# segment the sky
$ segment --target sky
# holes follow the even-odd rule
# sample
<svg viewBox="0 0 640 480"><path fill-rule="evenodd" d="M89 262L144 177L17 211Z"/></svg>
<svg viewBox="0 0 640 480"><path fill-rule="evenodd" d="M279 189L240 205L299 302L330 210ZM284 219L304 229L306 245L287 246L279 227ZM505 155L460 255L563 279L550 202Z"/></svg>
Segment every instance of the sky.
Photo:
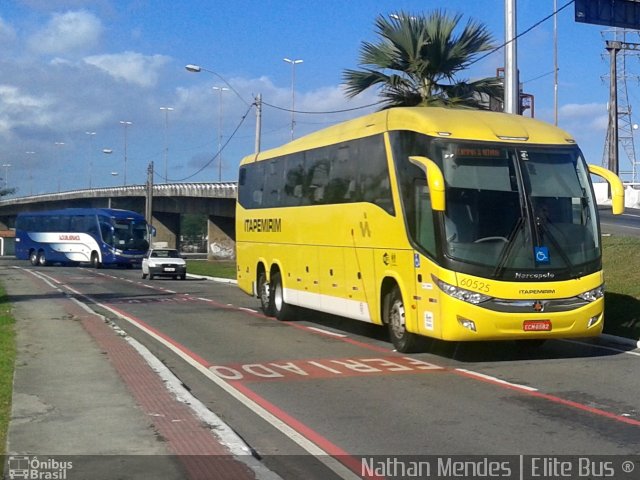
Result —
<svg viewBox="0 0 640 480"><path fill-rule="evenodd" d="M421 16L438 9L486 24L497 46L504 42L504 0L188 0L0 0L0 179L20 196L145 182L148 166L154 162L154 183L236 181L239 160L254 151L256 123L254 96L263 96L261 149L276 147L291 140L292 100L298 112L295 116L294 137L373 111L378 98L374 90L348 100L341 84L344 69L357 68L362 41L377 41L373 26L377 16L399 12ZM577 139L589 163L601 164L606 136L609 64L604 41L614 36L603 27L575 22L573 4L558 13L558 124ZM534 95L535 118L554 123L554 34L552 18L517 39L518 65L524 92ZM517 0L517 31L523 32L553 12L554 0ZM493 75L504 63L503 49L475 64L459 78L470 80ZM630 58L627 64L629 105L640 103L637 57ZM200 74L186 71L188 63L202 66ZM621 171L628 167L628 159L621 153ZM294 66L283 59L302 60ZM569 0L556 0L561 9ZM221 159L215 156L222 145Z"/></svg>

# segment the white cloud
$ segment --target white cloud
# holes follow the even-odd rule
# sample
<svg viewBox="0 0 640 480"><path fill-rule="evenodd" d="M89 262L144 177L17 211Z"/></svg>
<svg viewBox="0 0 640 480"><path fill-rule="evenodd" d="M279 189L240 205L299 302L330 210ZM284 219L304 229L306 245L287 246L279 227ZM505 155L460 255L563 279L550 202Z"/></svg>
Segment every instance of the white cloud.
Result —
<svg viewBox="0 0 640 480"><path fill-rule="evenodd" d="M61 14L53 14L52 18L43 29L31 36L29 43L30 49L38 53L53 54L62 54L77 51L85 51L97 44L101 36L103 29L101 22L96 16L89 12L82 10L78 11L71 11Z"/></svg>
<svg viewBox="0 0 640 480"><path fill-rule="evenodd" d="M0 134L9 135L13 128L26 125L33 126L37 126L46 125L49 120L46 112L47 108L51 105L51 101L43 97L39 98L22 92L18 87L12 85L0 84L0 104L4 105L0 116Z"/></svg>
<svg viewBox="0 0 640 480"><path fill-rule="evenodd" d="M92 65L106 72L114 78L118 80L123 81L145 87L152 87L157 83L159 76L157 71L169 61L169 57L162 55L157 55L147 56L134 52L125 52L120 54L109 54L89 56L84 59L87 64Z"/></svg>
<svg viewBox="0 0 640 480"><path fill-rule="evenodd" d="M589 103L587 104L571 104L563 105L559 110L559 116L563 125L567 125L569 130L578 128L582 131L586 131L599 132L606 128L608 123L608 116L607 105L602 103Z"/></svg>

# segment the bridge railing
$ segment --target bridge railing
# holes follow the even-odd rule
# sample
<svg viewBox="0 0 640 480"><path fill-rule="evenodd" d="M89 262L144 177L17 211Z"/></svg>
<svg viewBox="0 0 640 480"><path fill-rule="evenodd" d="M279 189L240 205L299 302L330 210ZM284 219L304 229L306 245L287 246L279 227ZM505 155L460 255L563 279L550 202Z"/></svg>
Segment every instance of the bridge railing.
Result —
<svg viewBox="0 0 640 480"><path fill-rule="evenodd" d="M47 201L56 201L83 198L100 198L136 196L145 197L147 192L147 185L129 185L123 186L82 189L53 193L49 193L1 199L0 206L16 205ZM215 198L237 198L237 182L222 182L220 183L192 183L158 184L153 185L153 196L170 197L192 197Z"/></svg>

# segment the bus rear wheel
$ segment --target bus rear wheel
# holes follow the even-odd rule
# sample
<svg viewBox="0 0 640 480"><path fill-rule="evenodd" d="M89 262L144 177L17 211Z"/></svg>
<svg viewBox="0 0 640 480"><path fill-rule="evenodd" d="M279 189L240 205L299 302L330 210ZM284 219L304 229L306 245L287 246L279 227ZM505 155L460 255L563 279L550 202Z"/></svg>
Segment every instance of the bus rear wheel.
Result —
<svg viewBox="0 0 640 480"><path fill-rule="evenodd" d="M40 266L46 266L47 264L46 256L45 255L44 250L43 252L42 250L38 252L37 263Z"/></svg>
<svg viewBox="0 0 640 480"><path fill-rule="evenodd" d="M36 266L38 265L38 253L34 250L32 250L29 255L29 258L31 265Z"/></svg>
<svg viewBox="0 0 640 480"><path fill-rule="evenodd" d="M401 293L398 286L394 286L385 296L383 305L385 318L389 331L391 341L397 351L403 353L410 353L417 350L420 342L420 336L406 330L406 322L405 309Z"/></svg>
<svg viewBox="0 0 640 480"><path fill-rule="evenodd" d="M261 303L261 307L266 316L274 316L273 308L273 304L271 300L271 290L270 285L267 281L266 276L266 272L262 271L258 276L257 289L257 293Z"/></svg>
<svg viewBox="0 0 640 480"><path fill-rule="evenodd" d="M273 313L278 320L291 320L294 316L294 311L293 307L287 304L284 299L284 291L280 272L277 272L272 275L271 280L270 303L273 309Z"/></svg>

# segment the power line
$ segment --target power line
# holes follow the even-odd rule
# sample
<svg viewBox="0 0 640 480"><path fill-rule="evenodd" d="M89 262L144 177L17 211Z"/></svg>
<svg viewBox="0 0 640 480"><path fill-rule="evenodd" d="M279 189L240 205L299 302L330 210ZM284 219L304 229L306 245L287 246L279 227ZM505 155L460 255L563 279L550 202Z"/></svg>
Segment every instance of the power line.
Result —
<svg viewBox="0 0 640 480"><path fill-rule="evenodd" d="M329 111L311 111L293 110L286 108L273 105L263 101L262 104L275 109L283 111L304 114L333 114L349 112L363 109L372 107L380 104L381 101L374 103L362 106L339 110Z"/></svg>
<svg viewBox="0 0 640 480"><path fill-rule="evenodd" d="M230 142L235 136L238 131L243 124L247 116L253 107L253 104L248 106L249 107L232 133L224 144L216 154L204 165L199 169L192 174L184 178L180 179L163 179L164 181L179 182L183 182L189 180L197 175L210 166L220 155L225 149ZM157 175L161 178L163 176Z"/></svg>

